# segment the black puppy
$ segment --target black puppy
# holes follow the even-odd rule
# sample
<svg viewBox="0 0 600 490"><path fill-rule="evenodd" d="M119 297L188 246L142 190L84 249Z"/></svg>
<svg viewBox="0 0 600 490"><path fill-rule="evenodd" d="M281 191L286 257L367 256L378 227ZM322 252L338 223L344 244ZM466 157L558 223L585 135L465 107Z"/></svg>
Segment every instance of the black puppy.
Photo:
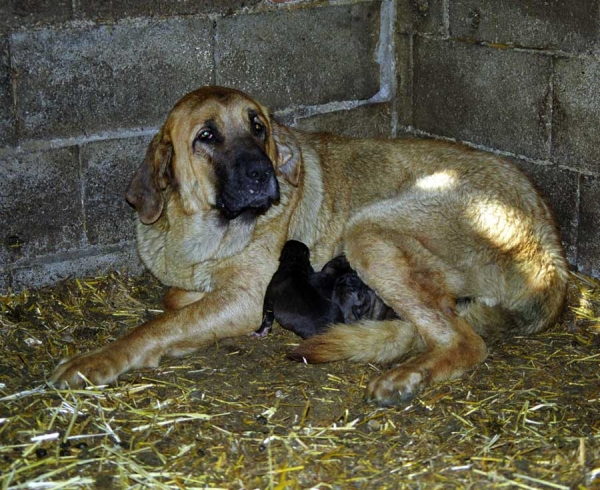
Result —
<svg viewBox="0 0 600 490"><path fill-rule="evenodd" d="M310 253L308 247L300 242L291 239L285 245L280 256L280 264L267 289L263 309L263 322L254 335L261 337L269 335L274 319L283 327L295 333L304 339L322 332L330 325L337 323L350 323L365 317L373 319L384 319L384 315L394 313L376 295L373 291L360 280L344 256L337 257L328 262L319 273L315 273L310 263Z"/></svg>
<svg viewBox="0 0 600 490"><path fill-rule="evenodd" d="M344 322L344 316L338 306L331 301L336 279L351 270L347 260L337 258L327 264L319 274L315 273L310 263L310 252L306 245L299 241L291 240L286 242L280 255L279 266L268 286L263 306L263 322L254 335L262 337L269 334L275 319L282 327L292 331L303 338L307 338L320 332L328 325Z"/></svg>
<svg viewBox="0 0 600 490"><path fill-rule="evenodd" d="M336 280L334 287L332 298L332 302L338 305L344 316L344 323L348 324L353 323L363 318L373 320L386 320L399 318L393 309L387 306L377 295L374 290L367 286L358 276L354 271L344 274Z"/></svg>

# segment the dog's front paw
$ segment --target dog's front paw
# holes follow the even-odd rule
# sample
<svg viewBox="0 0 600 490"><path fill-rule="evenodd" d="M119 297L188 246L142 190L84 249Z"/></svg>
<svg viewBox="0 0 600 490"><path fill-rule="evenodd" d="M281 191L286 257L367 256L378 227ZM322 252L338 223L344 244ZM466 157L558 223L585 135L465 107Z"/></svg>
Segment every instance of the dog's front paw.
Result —
<svg viewBox="0 0 600 490"><path fill-rule="evenodd" d="M429 376L426 371L413 370L408 367L400 366L380 376L369 383L365 396L367 400L378 404L382 406L395 406L407 404L427 384Z"/></svg>
<svg viewBox="0 0 600 490"><path fill-rule="evenodd" d="M96 385L104 385L115 381L122 370L119 367L119 363L112 352L108 348L78 355L63 361L58 365L52 374L49 379L49 383L60 389L71 388L79 388L89 384Z"/></svg>

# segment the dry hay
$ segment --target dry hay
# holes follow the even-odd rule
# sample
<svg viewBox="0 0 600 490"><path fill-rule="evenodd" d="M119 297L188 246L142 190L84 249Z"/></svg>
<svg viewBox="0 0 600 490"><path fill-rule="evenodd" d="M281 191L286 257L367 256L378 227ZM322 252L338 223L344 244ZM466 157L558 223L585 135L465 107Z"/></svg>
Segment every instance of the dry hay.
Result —
<svg viewBox="0 0 600 490"><path fill-rule="evenodd" d="M408 406L392 409L377 408L361 401L366 382L378 372L378 367L344 363L310 366L289 362L284 357L298 339L277 327L268 339L243 338L224 341L183 359L162 361L160 369L124 374L116 387L58 391L41 383L60 358L103 345L157 312L161 288L150 277L134 278L113 274L93 279L67 281L54 288L0 298L0 338L4 359L0 365L0 478L3 489L90 488L229 488L259 489L436 488L534 488L555 489L600 487L600 283L585 277L573 277L568 309L559 325L538 336L517 338L506 344L493 347L486 362L460 379L441 383L424 391Z"/></svg>

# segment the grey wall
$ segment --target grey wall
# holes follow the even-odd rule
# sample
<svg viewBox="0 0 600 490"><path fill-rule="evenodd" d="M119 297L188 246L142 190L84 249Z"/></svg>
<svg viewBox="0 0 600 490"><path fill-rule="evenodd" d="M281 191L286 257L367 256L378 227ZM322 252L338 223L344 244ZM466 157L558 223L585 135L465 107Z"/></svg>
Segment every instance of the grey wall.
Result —
<svg viewBox="0 0 600 490"><path fill-rule="evenodd" d="M454 139L507 156L528 172L556 210L570 262L579 270L600 277L599 191L600 159L594 154L600 138L595 125L600 103L597 81L600 74L599 0L387 0L379 1L193 0L0 1L0 291L49 284L70 275L86 276L110 269L140 270L133 239L133 214L122 198L128 179L143 157L145 146L173 103L187 92L203 84L223 84L246 90L274 109L282 121L310 129L323 129L354 135L393 136L406 134Z"/></svg>

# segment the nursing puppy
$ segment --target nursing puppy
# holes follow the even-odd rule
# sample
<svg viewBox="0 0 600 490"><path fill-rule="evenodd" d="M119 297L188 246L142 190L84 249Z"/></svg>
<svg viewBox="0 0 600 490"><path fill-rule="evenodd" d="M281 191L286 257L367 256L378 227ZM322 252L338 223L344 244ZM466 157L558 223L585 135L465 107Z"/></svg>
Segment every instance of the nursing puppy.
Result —
<svg viewBox="0 0 600 490"><path fill-rule="evenodd" d="M336 280L351 270L347 261L342 257L329 262L320 273L316 273L310 263L310 252L306 245L298 241L290 240L284 246L279 260L280 264L267 288L263 308L263 322L254 335L261 337L269 335L275 319L284 328L293 332L303 338L307 338L323 332L327 326L344 322L345 316L339 306L332 301Z"/></svg>
<svg viewBox="0 0 600 490"><path fill-rule="evenodd" d="M337 257L328 262L320 272L316 273L310 263L310 252L306 244L290 239L284 246L279 260L280 264L267 288L263 308L263 322L253 336L262 337L269 335L275 319L284 328L291 331L305 339L325 331L327 327L336 323L353 323L363 318L374 320L390 319L396 317L393 311L385 305L369 287L364 284L352 269L344 256Z"/></svg>
<svg viewBox="0 0 600 490"><path fill-rule="evenodd" d="M347 324L354 323L362 319L369 320L389 320L399 318L398 315L379 298L376 293L363 282L354 271L343 274L343 275L337 278L333 289L332 302L339 307L344 317L343 322Z"/></svg>
<svg viewBox="0 0 600 490"><path fill-rule="evenodd" d="M410 139L384 140L344 138L328 134L305 133L279 125L259 102L240 91L219 87L204 87L185 96L177 103L150 144L144 161L132 178L126 197L138 214L137 239L139 255L154 275L171 288L164 298L165 313L146 322L119 339L95 351L74 356L58 366L48 381L60 386L80 387L86 379L96 384L110 383L129 369L157 366L162 356L181 356L226 337L251 334L260 323L264 296L286 240L295 239L308 245L316 269L343 253L361 278L400 318L390 320L361 320L352 325L336 324L302 342L293 355L310 363L343 359L379 363L402 362L368 383L367 398L384 405L404 402L429 383L462 375L485 360L487 339L540 332L554 323L563 305L569 271L551 211L525 176L514 166L500 157L448 142Z"/></svg>

